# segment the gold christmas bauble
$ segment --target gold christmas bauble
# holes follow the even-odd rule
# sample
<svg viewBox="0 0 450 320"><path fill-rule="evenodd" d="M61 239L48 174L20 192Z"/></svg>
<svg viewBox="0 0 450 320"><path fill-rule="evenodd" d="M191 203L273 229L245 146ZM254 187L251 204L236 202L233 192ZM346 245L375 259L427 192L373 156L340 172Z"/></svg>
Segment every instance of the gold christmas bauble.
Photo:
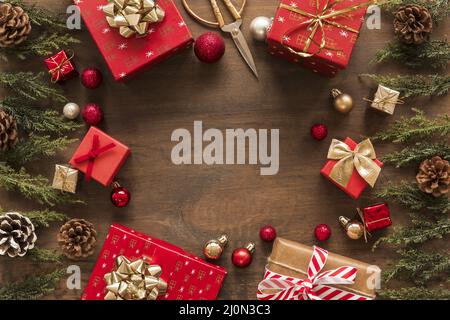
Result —
<svg viewBox="0 0 450 320"><path fill-rule="evenodd" d="M205 245L203 249L203 252L206 258L211 260L215 260L219 259L223 252L224 248L228 241L228 239L227 235L222 235L217 239L212 239L208 241Z"/></svg>
<svg viewBox="0 0 450 320"><path fill-rule="evenodd" d="M334 109L340 113L342 114L346 114L350 112L353 108L353 101L352 97L348 94L344 93L337 89L333 89L332 88L331 93L334 99Z"/></svg>
<svg viewBox="0 0 450 320"><path fill-rule="evenodd" d="M364 226L360 222L356 220L352 220L346 217L340 215L339 220L340 223L344 228L348 237L353 240L357 240L361 238L364 234Z"/></svg>

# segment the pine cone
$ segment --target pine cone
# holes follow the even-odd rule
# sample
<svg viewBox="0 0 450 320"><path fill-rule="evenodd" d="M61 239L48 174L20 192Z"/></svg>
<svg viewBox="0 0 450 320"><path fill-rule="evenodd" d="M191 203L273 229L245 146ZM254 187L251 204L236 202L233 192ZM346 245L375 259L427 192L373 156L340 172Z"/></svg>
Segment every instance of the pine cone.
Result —
<svg viewBox="0 0 450 320"><path fill-rule="evenodd" d="M12 148L17 144L18 140L18 128L16 119L3 111L0 111L0 150L5 151Z"/></svg>
<svg viewBox="0 0 450 320"><path fill-rule="evenodd" d="M22 8L18 6L14 6L8 3L0 3L0 47L4 48L13 46L22 43L28 36L31 31L31 25L30 20L28 15Z"/></svg>
<svg viewBox="0 0 450 320"><path fill-rule="evenodd" d="M15 257L17 256L22 257L30 250L34 248L34 244L37 239L34 226L29 218L15 212L11 212L0 215L0 255L4 255L6 254L10 257Z"/></svg>
<svg viewBox="0 0 450 320"><path fill-rule="evenodd" d="M438 156L436 156L431 159L426 160L422 162L419 168L419 172L416 177L417 184L422 191L426 193L431 194L435 197L439 197L443 195L448 193L450 186L450 165L448 161L442 159Z"/></svg>
<svg viewBox="0 0 450 320"><path fill-rule="evenodd" d="M61 247L63 252L69 259L78 260L85 258L93 254L96 242L97 231L94 228L93 224L83 219L72 219L62 226L57 237L57 239Z"/></svg>
<svg viewBox="0 0 450 320"><path fill-rule="evenodd" d="M432 19L428 10L420 5L407 5L399 8L395 14L394 23L394 29L396 34L400 39L402 41L407 44L421 44L432 31Z"/></svg>

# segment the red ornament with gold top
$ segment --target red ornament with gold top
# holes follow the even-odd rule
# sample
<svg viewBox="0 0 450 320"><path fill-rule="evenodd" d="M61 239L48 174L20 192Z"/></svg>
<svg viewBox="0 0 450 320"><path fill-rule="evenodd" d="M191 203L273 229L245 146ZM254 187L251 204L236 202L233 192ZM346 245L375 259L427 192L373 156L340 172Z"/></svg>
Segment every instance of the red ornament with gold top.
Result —
<svg viewBox="0 0 450 320"><path fill-rule="evenodd" d="M331 77L335 76L338 71L347 67L362 24L369 0L346 0L342 1L332 0L280 0L278 9L267 37L268 49L271 54L301 65L318 73Z"/></svg>
<svg viewBox="0 0 450 320"><path fill-rule="evenodd" d="M113 74L114 78L119 81L126 80L145 68L149 67L170 57L193 43L193 39L190 32L176 6L172 0L161 0L157 1L139 0L133 1L117 0L113 2L103 0L75 1L79 8L84 21Z"/></svg>
<svg viewBox="0 0 450 320"><path fill-rule="evenodd" d="M149 266L158 267L157 277L162 286L154 297L158 300L214 300L217 296L227 273L224 268L209 263L169 243L115 223L110 229L86 288L82 296L82 300L92 300L115 299L113 293L116 295L122 291L128 294L129 290L115 290L114 282L120 282L124 279L117 275L115 280L111 278L111 272L120 273L120 266L116 264L118 258L132 263L141 259ZM127 282L120 285L126 286Z"/></svg>

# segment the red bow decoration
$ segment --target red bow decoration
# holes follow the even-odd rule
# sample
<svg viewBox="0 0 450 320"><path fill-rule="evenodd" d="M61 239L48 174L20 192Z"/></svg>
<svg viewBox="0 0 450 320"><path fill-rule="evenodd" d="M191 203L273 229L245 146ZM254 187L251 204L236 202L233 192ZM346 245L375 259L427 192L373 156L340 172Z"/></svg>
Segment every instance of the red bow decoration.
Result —
<svg viewBox="0 0 450 320"><path fill-rule="evenodd" d="M85 175L85 182L89 182L91 178L95 160L99 156L103 153L115 147L117 145L114 143L110 143L102 147L99 147L100 142L99 141L99 137L96 133L93 137L93 141L92 146L88 153L85 154L74 159L75 163L79 164L88 161L88 164Z"/></svg>

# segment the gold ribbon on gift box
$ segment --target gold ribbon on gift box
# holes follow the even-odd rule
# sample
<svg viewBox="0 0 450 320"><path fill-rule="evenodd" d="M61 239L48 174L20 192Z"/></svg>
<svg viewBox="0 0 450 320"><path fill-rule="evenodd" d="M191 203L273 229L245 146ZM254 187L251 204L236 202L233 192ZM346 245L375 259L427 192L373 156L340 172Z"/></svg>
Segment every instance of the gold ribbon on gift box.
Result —
<svg viewBox="0 0 450 320"><path fill-rule="evenodd" d="M329 149L327 158L331 160L338 160L331 171L329 176L340 185L345 188L348 184L355 169L356 169L360 176L373 188L382 169L373 161L376 159L376 153L370 139L367 139L361 142L352 151L347 144L337 139L333 139Z"/></svg>
<svg viewBox="0 0 450 320"><path fill-rule="evenodd" d="M281 42L286 49L292 53L304 58L308 58L320 53L323 49L336 50L335 48L327 48L324 27L327 25L334 26L341 29L357 34L360 32L355 29L333 21L335 19L346 15L351 12L376 3L376 1L374 0L336 10L333 8L338 4L344 1L340 0L336 0L330 4L331 0L327 0L323 8L320 8L320 0L315 0L315 13L310 13L294 6L281 3L279 7L309 18L293 28L287 31ZM298 51L285 44L286 39L293 33L305 27L306 26L310 33L303 49L303 51ZM313 53L308 53L312 43L315 43L318 47L317 51ZM315 35L320 31L320 43L317 43L314 39Z"/></svg>
<svg viewBox="0 0 450 320"><path fill-rule="evenodd" d="M165 294L167 288L167 284L164 280L160 278L162 271L161 267L158 265L151 265L143 259L139 259L132 261L128 260L125 256L119 256L116 260L116 270L106 274L104 278L107 284L106 288L108 291L104 298L106 300L156 300L161 295Z"/></svg>
<svg viewBox="0 0 450 320"><path fill-rule="evenodd" d="M148 34L150 24L160 22L164 19L165 13L163 9L158 5L156 4L156 0L109 0L109 4L103 6L103 10L106 16L106 19L109 25L114 28L119 28L119 32L123 37L128 38L136 34L138 37L142 37Z"/></svg>

